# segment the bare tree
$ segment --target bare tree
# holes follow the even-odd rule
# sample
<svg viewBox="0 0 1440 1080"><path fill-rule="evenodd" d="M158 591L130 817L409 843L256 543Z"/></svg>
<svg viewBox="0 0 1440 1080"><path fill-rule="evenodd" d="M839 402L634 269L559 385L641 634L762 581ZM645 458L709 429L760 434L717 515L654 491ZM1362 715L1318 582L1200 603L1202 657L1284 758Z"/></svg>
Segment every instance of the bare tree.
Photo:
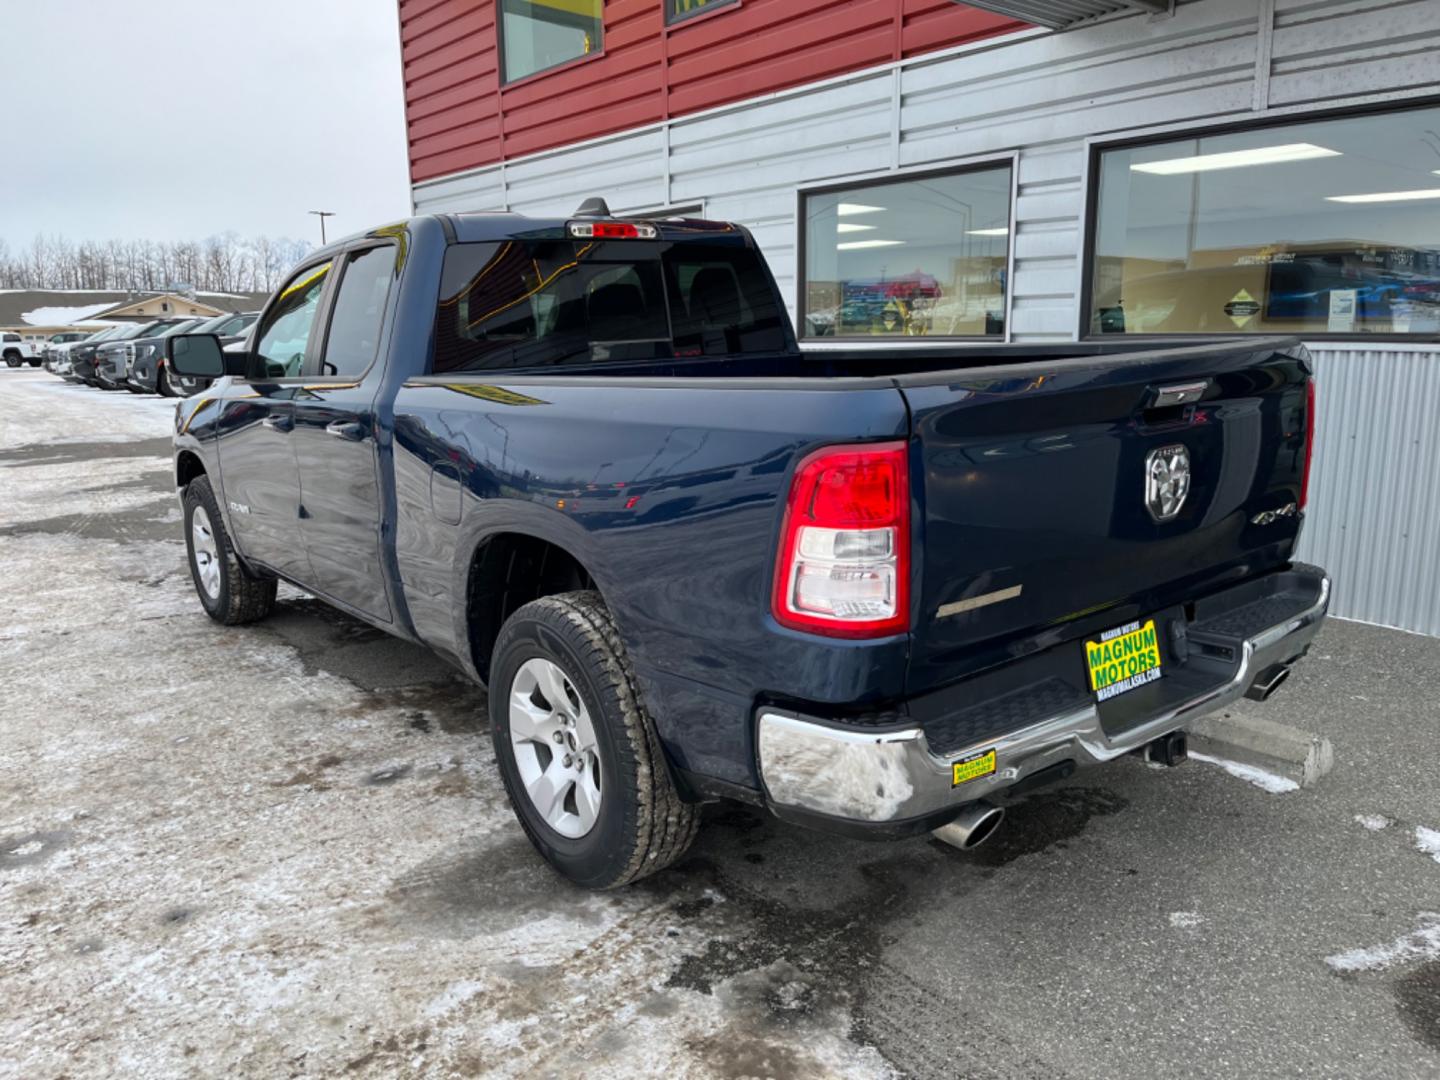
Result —
<svg viewBox="0 0 1440 1080"><path fill-rule="evenodd" d="M28 262L32 277L38 287L44 287L51 280L52 268L49 246L43 235L37 235L31 245L28 254Z"/></svg>
<svg viewBox="0 0 1440 1080"><path fill-rule="evenodd" d="M256 237L248 241L229 231L202 241L159 242L151 240L87 240L75 243L62 236L37 236L22 250L15 251L0 239L0 287L11 289L52 289L156 291L182 286L217 292L270 291L279 285L287 269L311 250L308 242L286 238Z"/></svg>

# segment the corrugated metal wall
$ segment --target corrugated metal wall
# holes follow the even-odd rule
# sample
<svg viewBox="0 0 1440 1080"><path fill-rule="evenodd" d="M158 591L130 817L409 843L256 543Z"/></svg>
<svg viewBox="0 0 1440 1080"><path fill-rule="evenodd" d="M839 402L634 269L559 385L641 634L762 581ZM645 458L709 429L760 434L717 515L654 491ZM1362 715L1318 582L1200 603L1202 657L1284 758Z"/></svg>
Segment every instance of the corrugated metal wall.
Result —
<svg viewBox="0 0 1440 1080"><path fill-rule="evenodd" d="M604 194L618 210L702 202L708 215L751 226L795 312L797 189L844 178L1015 152L1019 168L1010 325L1017 341L1070 340L1077 334L1088 142L1163 126L1246 119L1269 109L1327 107L1440 92L1440 0L1189 0L1170 18L1140 15L1116 18L1058 34L1031 32L904 61L799 90L776 94L414 188L417 210L500 209L567 214L584 195ZM1335 611L1347 616L1440 635L1440 603L1435 584L1440 497L1433 478L1394 478L1402 445L1436 453L1426 418L1440 415L1440 350L1376 349L1358 352L1341 348L1318 350L1324 417L1318 445L1320 483L1305 540L1305 554L1338 574ZM1403 395L1404 410L1386 412L1384 401Z"/></svg>
<svg viewBox="0 0 1440 1080"><path fill-rule="evenodd" d="M1314 346L1319 424L1312 475L1311 506L1301 544L1301 558L1328 568L1336 582L1332 610L1342 616L1440 636L1440 421L1440 348L1338 344Z"/></svg>

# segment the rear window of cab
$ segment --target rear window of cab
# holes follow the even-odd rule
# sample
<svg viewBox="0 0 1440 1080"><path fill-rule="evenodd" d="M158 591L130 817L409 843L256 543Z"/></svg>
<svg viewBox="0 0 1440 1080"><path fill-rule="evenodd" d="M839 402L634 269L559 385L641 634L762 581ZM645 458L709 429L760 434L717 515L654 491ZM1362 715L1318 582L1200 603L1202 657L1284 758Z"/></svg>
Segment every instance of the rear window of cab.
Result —
<svg viewBox="0 0 1440 1080"><path fill-rule="evenodd" d="M784 314L764 262L752 247L737 242L643 240L519 239L492 243L453 244L446 253L437 316L432 370L436 373L524 369L633 360L778 351L786 347Z"/></svg>

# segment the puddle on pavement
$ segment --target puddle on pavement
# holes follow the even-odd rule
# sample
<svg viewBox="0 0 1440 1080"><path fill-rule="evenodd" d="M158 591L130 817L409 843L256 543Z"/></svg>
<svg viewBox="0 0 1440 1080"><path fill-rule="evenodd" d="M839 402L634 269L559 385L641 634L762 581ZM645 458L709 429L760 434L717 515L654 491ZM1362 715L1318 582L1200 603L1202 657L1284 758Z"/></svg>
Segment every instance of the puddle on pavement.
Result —
<svg viewBox="0 0 1440 1080"><path fill-rule="evenodd" d="M74 513L0 526L0 537L34 535L69 536L91 540L106 540L124 543L176 540L182 537L179 525L162 511L173 506L174 496L169 493L157 493L153 501L108 513Z"/></svg>
<svg viewBox="0 0 1440 1080"><path fill-rule="evenodd" d="M364 779L363 784L370 787L389 786L411 775L412 766L408 764L389 766L373 771Z"/></svg>
<svg viewBox="0 0 1440 1080"><path fill-rule="evenodd" d="M1440 960L1429 960L1400 978L1394 986L1397 1009L1402 1020L1414 1038L1428 1047L1440 1051Z"/></svg>
<svg viewBox="0 0 1440 1080"><path fill-rule="evenodd" d="M314 762L299 766L293 774L284 780L275 782L272 786L281 787L304 786L316 791L328 791L333 785L334 781L327 771L343 763L344 759L336 754L327 754L317 758Z"/></svg>
<svg viewBox="0 0 1440 1080"><path fill-rule="evenodd" d="M488 734L488 709L486 691L462 676L454 675L442 683L389 688L371 691L368 704L374 708L391 708L403 711L407 727L421 735L432 734L437 730L446 734Z"/></svg>
<svg viewBox="0 0 1440 1080"><path fill-rule="evenodd" d="M1114 815L1129 806L1128 799L1102 788L1071 787L1038 792L1007 808L1006 817L991 839L981 846L965 853L939 840L932 840L930 846L946 854L986 868L998 868L1024 856L1038 854L1052 847L1063 849L1068 841L1079 835L1093 817Z"/></svg>
<svg viewBox="0 0 1440 1080"><path fill-rule="evenodd" d="M169 437L127 441L106 442L102 440L67 443L42 443L21 445L0 450L0 464L8 463L18 467L95 461L103 459L157 457L168 459L173 456L173 443ZM166 470L164 478L168 484L170 472Z"/></svg>
<svg viewBox="0 0 1440 1080"><path fill-rule="evenodd" d="M558 914L570 919L593 923L599 916L599 906L591 907L596 895L579 889L555 874L523 836L497 838L491 847L465 843L463 853L445 855L423 863L398 877L387 894L387 906L375 913L382 922L413 932L458 939L507 932Z"/></svg>
<svg viewBox="0 0 1440 1080"><path fill-rule="evenodd" d="M374 695L374 705L402 704L409 696L418 702L416 709L431 707L444 714L438 721L442 727L457 720L454 702L474 700L472 691L479 692L451 665L427 648L395 638L386 632L351 617L309 596L283 599L261 626L296 652L306 674L324 673L335 675ZM450 695L453 701L442 701L441 694Z"/></svg>
<svg viewBox="0 0 1440 1080"><path fill-rule="evenodd" d="M0 870L37 864L47 860L69 845L72 835L68 830L38 831L18 836L0 837Z"/></svg>

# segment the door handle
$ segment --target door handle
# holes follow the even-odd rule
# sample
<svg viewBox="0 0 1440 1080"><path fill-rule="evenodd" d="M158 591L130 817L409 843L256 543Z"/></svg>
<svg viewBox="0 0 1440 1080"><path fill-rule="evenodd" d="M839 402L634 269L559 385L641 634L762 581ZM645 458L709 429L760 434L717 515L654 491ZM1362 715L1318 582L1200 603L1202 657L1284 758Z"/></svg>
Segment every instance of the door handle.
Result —
<svg viewBox="0 0 1440 1080"><path fill-rule="evenodd" d="M264 418L261 422L262 426L269 429L280 432L288 432L293 430L294 422L293 417L286 415L272 415Z"/></svg>
<svg viewBox="0 0 1440 1080"><path fill-rule="evenodd" d="M358 422L337 420L326 426L325 431L329 435L349 441L361 441L365 435L364 425Z"/></svg>

